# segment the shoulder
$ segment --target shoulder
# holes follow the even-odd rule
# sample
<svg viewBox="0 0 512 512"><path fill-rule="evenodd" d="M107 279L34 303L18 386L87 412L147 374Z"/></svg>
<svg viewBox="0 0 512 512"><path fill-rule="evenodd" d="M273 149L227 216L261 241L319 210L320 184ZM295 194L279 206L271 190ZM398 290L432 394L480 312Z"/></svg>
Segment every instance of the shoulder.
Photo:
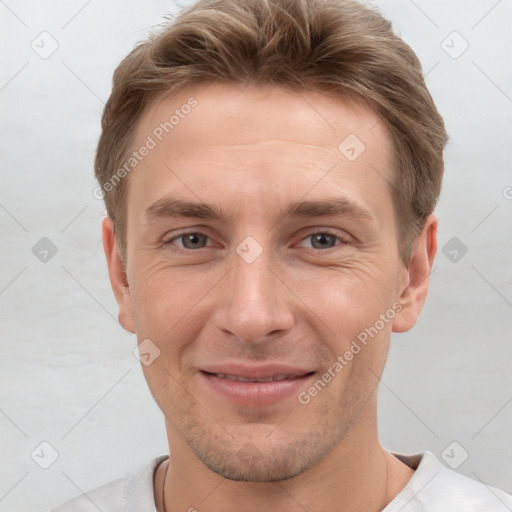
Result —
<svg viewBox="0 0 512 512"><path fill-rule="evenodd" d="M489 486L482 482L474 480L447 468L430 452L425 452L419 455L411 457L398 457L406 463L412 462L413 466L417 464L416 472L401 493L388 505L383 512L394 512L400 510L404 512L453 512L459 510L466 512L506 512L512 510L512 496L499 489Z"/></svg>
<svg viewBox="0 0 512 512"><path fill-rule="evenodd" d="M89 512L101 510L105 512L115 512L124 510L124 498L127 478L121 478L87 492L70 500L49 512Z"/></svg>
<svg viewBox="0 0 512 512"><path fill-rule="evenodd" d="M96 512L100 510L104 512L124 512L130 510L142 512L155 512L153 477L154 472L158 465L169 457L162 455L151 460L128 476L118 479L86 492L68 501L49 512Z"/></svg>

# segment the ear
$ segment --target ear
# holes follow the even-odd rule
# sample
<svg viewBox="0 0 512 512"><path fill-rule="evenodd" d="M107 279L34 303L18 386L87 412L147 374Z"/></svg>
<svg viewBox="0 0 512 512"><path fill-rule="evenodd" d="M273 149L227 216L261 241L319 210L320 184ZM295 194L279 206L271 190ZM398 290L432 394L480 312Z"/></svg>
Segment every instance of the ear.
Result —
<svg viewBox="0 0 512 512"><path fill-rule="evenodd" d="M133 316L131 296L124 265L120 257L112 220L108 217L104 217L102 224L102 240L108 267L109 275L112 288L119 307L118 319L122 326L129 332L135 333L134 319Z"/></svg>
<svg viewBox="0 0 512 512"><path fill-rule="evenodd" d="M392 323L392 328L393 332L404 332L410 330L415 324L421 311L426 298L429 282L431 272L435 255L437 251L437 237L438 221L435 215L431 214L427 219L424 227L421 233L414 243L412 249L408 268L405 269L405 278L398 301L402 308Z"/></svg>

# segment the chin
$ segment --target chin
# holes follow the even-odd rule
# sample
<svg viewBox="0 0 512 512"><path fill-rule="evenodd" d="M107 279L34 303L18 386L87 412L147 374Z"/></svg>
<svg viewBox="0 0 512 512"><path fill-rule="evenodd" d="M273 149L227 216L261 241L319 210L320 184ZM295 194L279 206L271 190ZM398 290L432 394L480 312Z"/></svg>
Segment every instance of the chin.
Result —
<svg viewBox="0 0 512 512"><path fill-rule="evenodd" d="M253 462L248 464L234 460L222 460L222 461L206 459L202 461L209 469L225 479L242 482L265 483L283 481L294 477L302 473L308 469L302 465L295 465L288 462L281 462L265 460L266 461Z"/></svg>
<svg viewBox="0 0 512 512"><path fill-rule="evenodd" d="M306 434L302 439L288 440L280 440L278 445L270 441L268 437L259 441L247 442L240 448L236 450L234 441L227 450L225 446L204 443L204 439L199 443L189 443L190 447L201 462L212 471L224 478L234 481L259 483L283 481L300 475L315 465L329 453L335 447L335 442L329 442L328 437L324 437L324 443L319 443L316 435Z"/></svg>

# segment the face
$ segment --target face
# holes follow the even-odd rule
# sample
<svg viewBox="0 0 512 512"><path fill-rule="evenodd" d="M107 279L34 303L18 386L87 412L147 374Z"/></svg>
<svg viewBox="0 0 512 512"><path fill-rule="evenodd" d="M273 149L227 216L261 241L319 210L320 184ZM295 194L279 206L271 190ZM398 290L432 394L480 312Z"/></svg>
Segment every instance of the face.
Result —
<svg viewBox="0 0 512 512"><path fill-rule="evenodd" d="M374 111L357 104L313 92L290 93L273 86L243 87L209 84L155 103L146 111L137 128L133 149L142 147L150 138L156 143L130 174L127 198L127 248L126 285L116 278L116 255L107 255L123 326L134 333L149 355L143 370L153 396L166 417L171 442L184 446L209 468L229 479L256 481L282 480L306 471L363 428L385 362L392 330L406 330L419 312L405 298L412 277L400 259L391 185L393 179L391 139ZM177 109L178 120L167 133L161 127Z"/></svg>

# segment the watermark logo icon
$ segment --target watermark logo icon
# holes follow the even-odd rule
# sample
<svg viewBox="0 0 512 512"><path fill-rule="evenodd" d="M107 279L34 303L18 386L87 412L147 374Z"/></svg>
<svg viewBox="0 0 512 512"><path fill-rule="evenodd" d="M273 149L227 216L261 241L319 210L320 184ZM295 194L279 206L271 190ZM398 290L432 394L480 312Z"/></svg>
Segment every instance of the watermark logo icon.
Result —
<svg viewBox="0 0 512 512"><path fill-rule="evenodd" d="M259 257L263 251L262 247L252 236L248 236L237 246L236 251L247 263L251 263L255 261Z"/></svg>
<svg viewBox="0 0 512 512"><path fill-rule="evenodd" d="M43 441L30 453L31 457L37 465L43 469L47 469L59 458L59 454L55 448L47 441Z"/></svg>
<svg viewBox="0 0 512 512"><path fill-rule="evenodd" d="M47 31L43 31L32 41L30 45L32 49L41 59L45 60L55 53L59 47L58 41Z"/></svg>
<svg viewBox="0 0 512 512"><path fill-rule="evenodd" d="M42 237L32 248L32 252L42 263L46 263L50 261L55 255L58 251L57 247L50 239L46 237Z"/></svg>
<svg viewBox="0 0 512 512"><path fill-rule="evenodd" d="M468 247L457 237L453 237L442 247L442 253L453 263L457 263L466 255L468 251Z"/></svg>
<svg viewBox="0 0 512 512"><path fill-rule="evenodd" d="M244 445L236 454L237 458L246 466L252 466L257 461L262 459L262 454L258 448L254 444L249 442Z"/></svg>
<svg viewBox="0 0 512 512"><path fill-rule="evenodd" d="M353 162L365 151L366 147L362 140L354 134L350 134L339 144L338 149L349 161Z"/></svg>
<svg viewBox="0 0 512 512"><path fill-rule="evenodd" d="M452 441L442 452L441 457L445 462L445 463L453 469L459 468L468 458L469 454L465 448L461 444L456 441Z"/></svg>
<svg viewBox="0 0 512 512"><path fill-rule="evenodd" d="M441 47L449 57L453 59L457 59L469 48L469 44L467 40L457 31L452 31L441 43Z"/></svg>
<svg viewBox="0 0 512 512"><path fill-rule="evenodd" d="M145 366L151 365L160 355L160 350L156 344L152 340L148 339L144 339L133 351L134 356Z"/></svg>

